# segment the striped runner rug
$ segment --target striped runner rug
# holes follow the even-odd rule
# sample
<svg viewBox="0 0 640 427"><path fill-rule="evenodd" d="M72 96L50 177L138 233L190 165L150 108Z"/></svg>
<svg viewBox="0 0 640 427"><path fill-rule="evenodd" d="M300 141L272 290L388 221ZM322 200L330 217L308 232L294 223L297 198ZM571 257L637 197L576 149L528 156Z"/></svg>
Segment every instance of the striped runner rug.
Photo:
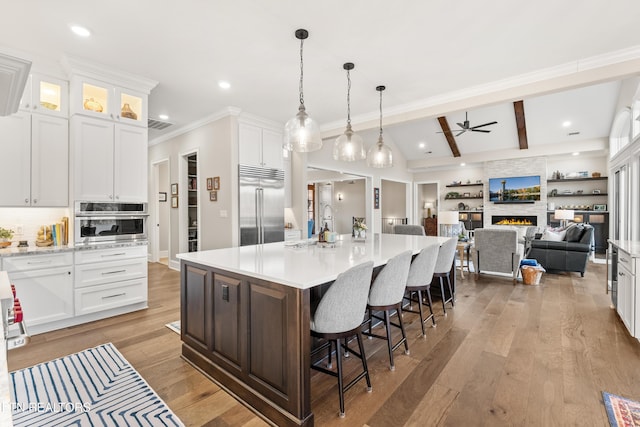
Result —
<svg viewBox="0 0 640 427"><path fill-rule="evenodd" d="M100 346L10 373L10 377L12 384L11 407L14 426L184 426L179 419L111 343L107 343Z"/></svg>

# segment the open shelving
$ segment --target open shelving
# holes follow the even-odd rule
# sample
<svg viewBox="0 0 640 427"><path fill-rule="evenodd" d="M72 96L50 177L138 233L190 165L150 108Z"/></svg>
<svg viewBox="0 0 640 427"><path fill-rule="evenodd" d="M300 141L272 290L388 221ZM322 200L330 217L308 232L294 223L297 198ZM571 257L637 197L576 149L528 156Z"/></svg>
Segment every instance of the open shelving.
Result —
<svg viewBox="0 0 640 427"><path fill-rule="evenodd" d="M188 191L188 229L188 240L187 238L189 252L194 252L199 250L198 219L198 179L197 154L192 154L187 157L188 169L187 173Z"/></svg>

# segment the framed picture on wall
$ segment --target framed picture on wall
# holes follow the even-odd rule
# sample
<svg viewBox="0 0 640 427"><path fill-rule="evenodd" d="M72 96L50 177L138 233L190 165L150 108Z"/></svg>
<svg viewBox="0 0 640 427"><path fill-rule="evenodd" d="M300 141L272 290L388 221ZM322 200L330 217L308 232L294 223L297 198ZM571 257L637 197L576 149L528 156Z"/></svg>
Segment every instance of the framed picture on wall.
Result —
<svg viewBox="0 0 640 427"><path fill-rule="evenodd" d="M606 211L607 209L607 205L605 204L594 204L593 206L593 210L596 211Z"/></svg>
<svg viewBox="0 0 640 427"><path fill-rule="evenodd" d="M174 195L178 195L178 185L177 183L173 183L172 185L171 183L171 194Z"/></svg>
<svg viewBox="0 0 640 427"><path fill-rule="evenodd" d="M217 201L217 191L213 190L215 191L210 191L210 201Z"/></svg>
<svg viewBox="0 0 640 427"><path fill-rule="evenodd" d="M374 209L379 209L380 207L380 192L379 188L374 188Z"/></svg>
<svg viewBox="0 0 640 427"><path fill-rule="evenodd" d="M220 178L221 177L217 176L213 178L213 190L220 190Z"/></svg>
<svg viewBox="0 0 640 427"><path fill-rule="evenodd" d="M209 191L213 190L213 178L210 177L206 179L207 185L207 190Z"/></svg>
<svg viewBox="0 0 640 427"><path fill-rule="evenodd" d="M171 204L172 208L178 208L178 196L172 196L172 199Z"/></svg>
<svg viewBox="0 0 640 427"><path fill-rule="evenodd" d="M167 193L165 192L159 192L159 196L158 200L161 202L166 202L167 200Z"/></svg>

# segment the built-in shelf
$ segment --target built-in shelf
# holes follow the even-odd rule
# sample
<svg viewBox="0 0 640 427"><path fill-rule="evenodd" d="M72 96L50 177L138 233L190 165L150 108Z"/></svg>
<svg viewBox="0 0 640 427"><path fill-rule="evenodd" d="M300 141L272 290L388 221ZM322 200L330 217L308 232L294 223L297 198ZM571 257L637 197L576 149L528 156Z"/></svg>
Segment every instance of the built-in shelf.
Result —
<svg viewBox="0 0 640 427"><path fill-rule="evenodd" d="M566 194L558 193L560 194L552 195L548 195L548 198L572 197L591 197L606 196L609 194L607 193L596 193L598 194L591 193L587 193L575 194L577 193Z"/></svg>
<svg viewBox="0 0 640 427"><path fill-rule="evenodd" d="M188 224L187 230L188 238L188 251L192 252L200 250L198 227L191 224L199 224L198 218L199 214L197 182L198 178L198 171L197 154L192 154L187 157L188 163L187 179L188 181Z"/></svg>
<svg viewBox="0 0 640 427"><path fill-rule="evenodd" d="M445 186L447 187L462 187L479 186L483 186L483 183L471 183L467 184L451 184Z"/></svg>
<svg viewBox="0 0 640 427"><path fill-rule="evenodd" d="M554 179L549 179L548 178L547 183L564 183L568 182L587 181L599 181L606 180L609 178L607 177L584 177L582 178L576 178Z"/></svg>
<svg viewBox="0 0 640 427"><path fill-rule="evenodd" d="M481 196L462 196L458 197L445 197L445 200L452 200L469 199L483 199L483 197Z"/></svg>

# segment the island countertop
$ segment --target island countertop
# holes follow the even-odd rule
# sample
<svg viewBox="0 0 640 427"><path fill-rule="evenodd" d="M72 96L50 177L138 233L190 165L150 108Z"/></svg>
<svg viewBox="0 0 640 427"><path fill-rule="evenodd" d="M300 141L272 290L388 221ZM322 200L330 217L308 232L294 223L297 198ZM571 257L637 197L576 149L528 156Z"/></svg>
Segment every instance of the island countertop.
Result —
<svg viewBox="0 0 640 427"><path fill-rule="evenodd" d="M626 252L633 258L640 258L640 241L636 240L617 240L609 239L609 243Z"/></svg>
<svg viewBox="0 0 640 427"><path fill-rule="evenodd" d="M448 238L442 237L384 234L377 234L362 241L353 240L350 234L339 235L335 244L321 244L309 241L291 242L279 242L266 244L236 247L178 254L177 257L182 260L274 282L301 289L306 289L335 280L337 275L356 265L368 261L373 261L375 266L385 265L389 259L403 251L410 250L415 254L425 247L434 244L442 245Z"/></svg>

